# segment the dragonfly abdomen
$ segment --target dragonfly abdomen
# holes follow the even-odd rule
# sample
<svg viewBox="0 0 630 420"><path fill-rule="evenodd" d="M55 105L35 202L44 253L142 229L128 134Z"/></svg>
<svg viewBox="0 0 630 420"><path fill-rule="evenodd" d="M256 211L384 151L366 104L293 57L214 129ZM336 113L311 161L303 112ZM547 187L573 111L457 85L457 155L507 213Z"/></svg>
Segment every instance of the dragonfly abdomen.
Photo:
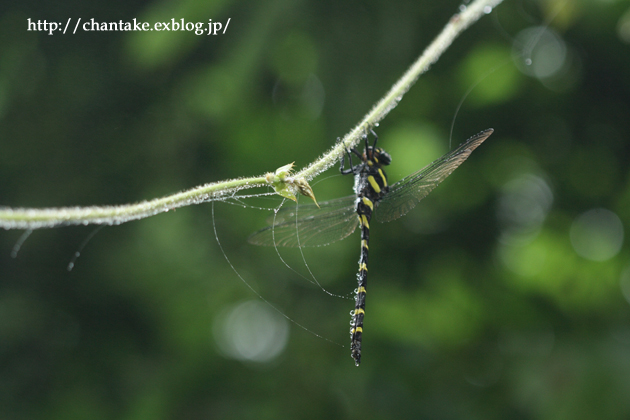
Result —
<svg viewBox="0 0 630 420"><path fill-rule="evenodd" d="M367 281L369 245L369 224L374 206L373 202L367 197L357 198L356 208L359 220L361 231L361 250L359 262L359 270L357 275L358 285L355 291L355 308L352 314L351 327L350 331L351 337L351 356L355 361L355 365L359 367L361 356L361 348L363 328L363 322L365 314L365 304Z"/></svg>

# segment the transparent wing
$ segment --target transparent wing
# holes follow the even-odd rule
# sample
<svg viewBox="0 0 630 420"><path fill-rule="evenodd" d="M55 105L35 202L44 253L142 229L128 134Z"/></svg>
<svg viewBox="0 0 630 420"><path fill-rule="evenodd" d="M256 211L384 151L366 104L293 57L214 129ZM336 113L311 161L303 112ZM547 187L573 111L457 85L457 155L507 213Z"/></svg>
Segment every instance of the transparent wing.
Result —
<svg viewBox="0 0 630 420"><path fill-rule="evenodd" d="M248 242L255 245L292 247L305 246L322 246L340 240L350 235L355 229L358 224L358 219L354 207L355 196L348 196L320 203L320 209L314 204L307 204L296 206L288 205L281 208L275 215L275 221L273 215L269 217L268 222L272 225L253 234L248 238Z"/></svg>
<svg viewBox="0 0 630 420"><path fill-rule="evenodd" d="M374 213L375 219L380 222L386 222L394 220L404 215L414 208L418 202L428 195L431 191L467 159L474 150L493 133L493 129L487 129L473 136L456 148L422 169L404 178L390 187L389 192L383 197Z"/></svg>

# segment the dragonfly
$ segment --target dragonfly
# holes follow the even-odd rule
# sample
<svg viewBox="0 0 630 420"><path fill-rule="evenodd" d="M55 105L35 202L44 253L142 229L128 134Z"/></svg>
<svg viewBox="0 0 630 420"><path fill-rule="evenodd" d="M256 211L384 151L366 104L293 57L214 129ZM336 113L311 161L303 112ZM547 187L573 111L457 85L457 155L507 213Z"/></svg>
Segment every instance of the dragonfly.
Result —
<svg viewBox="0 0 630 420"><path fill-rule="evenodd" d="M404 216L469 157L471 153L493 133L494 129L486 129L471 137L459 146L420 170L404 178L390 186L383 168L391 163L391 156L384 150L376 146L378 139L374 131L370 130L375 140L371 146L366 132L363 137L365 144L362 154L355 148L347 149L341 160L340 173L354 175L354 194L344 197L316 204L305 204L280 208L277 213L269 218L270 225L255 233L248 238L249 243L256 245L282 247L322 246L348 237L359 225L361 232L361 250L357 277L358 285L354 292L355 307L351 314L351 354L356 366L360 365L368 269L369 233L371 217L380 222L389 222ZM353 166L352 155L359 159L359 163ZM350 167L345 169L346 156Z"/></svg>

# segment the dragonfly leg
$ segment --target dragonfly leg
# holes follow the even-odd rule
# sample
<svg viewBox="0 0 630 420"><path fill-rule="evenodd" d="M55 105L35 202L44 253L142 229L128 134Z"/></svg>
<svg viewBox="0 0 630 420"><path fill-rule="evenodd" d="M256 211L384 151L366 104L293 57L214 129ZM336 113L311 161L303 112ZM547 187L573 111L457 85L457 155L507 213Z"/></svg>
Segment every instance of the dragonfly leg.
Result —
<svg viewBox="0 0 630 420"><path fill-rule="evenodd" d="M345 151L340 160L340 172L345 175L347 174L354 173L352 162L352 158L349 149L346 148ZM346 169L344 168L346 155L347 155L350 167L350 168Z"/></svg>
<svg viewBox="0 0 630 420"><path fill-rule="evenodd" d="M374 130L370 127L370 131L371 133L374 137L374 142L372 146L373 150L375 148L378 140L378 137Z"/></svg>
<svg viewBox="0 0 630 420"><path fill-rule="evenodd" d="M340 172L345 175L348 174L358 174L363 166L362 164L353 165L352 158L352 153L356 154L361 160L362 156L355 148L349 149L345 148L345 155L341 159L340 168ZM344 168L345 164L345 156L347 155L350 167L350 168L346 169Z"/></svg>
<svg viewBox="0 0 630 420"><path fill-rule="evenodd" d="M367 133L366 131L363 135L363 137L365 144L365 148L366 154L369 149L370 151L369 140L369 135L368 137Z"/></svg>

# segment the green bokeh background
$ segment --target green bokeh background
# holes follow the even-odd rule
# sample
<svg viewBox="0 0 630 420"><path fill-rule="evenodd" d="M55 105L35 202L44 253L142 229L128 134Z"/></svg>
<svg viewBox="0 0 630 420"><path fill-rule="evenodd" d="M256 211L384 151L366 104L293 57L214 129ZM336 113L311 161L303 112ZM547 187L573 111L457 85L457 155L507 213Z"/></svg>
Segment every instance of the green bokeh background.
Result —
<svg viewBox="0 0 630 420"><path fill-rule="evenodd" d="M0 419L259 419L344 418L377 419L627 419L630 415L630 304L629 248L626 241L617 249L600 224L581 236L591 254L580 253L572 241L579 215L600 207L615 213L626 232L630 224L629 158L630 154L630 4L626 1L508 0L462 35L379 126L380 145L392 153L389 180L395 181L447 152L453 118L452 146L490 126L496 132L446 181L407 217L385 225L373 224L363 363L356 369L350 357L347 338L352 300L332 297L287 268L273 250L248 245L247 236L263 226L269 213L253 207L280 205L280 200L245 200L246 208L216 202L214 212L218 239L235 269L259 294L309 332L290 322L288 340L280 355L266 362L241 361L220 350L215 331L224 314L243 302L260 301L228 265L215 238L211 204L198 205L99 231L82 251L71 273L66 267L93 227L71 227L33 232L14 259L10 254L22 231L0 231ZM157 197L213 181L260 174L293 161L302 168L352 128L423 50L459 7L458 1L195 1L26 2L0 5L0 206L23 207L124 204ZM27 19L66 22L67 18L100 21L231 21L225 35L197 36L190 32L79 32L75 35L27 31ZM319 282L334 295L351 296L360 246L356 235L327 247L303 250L307 262ZM565 66L551 79L526 76L513 58L521 31L547 23L566 48ZM350 194L352 181L331 169L312 185L319 201ZM288 265L306 276L308 271L298 252L282 251ZM457 106L471 87L472 91L454 117Z"/></svg>

